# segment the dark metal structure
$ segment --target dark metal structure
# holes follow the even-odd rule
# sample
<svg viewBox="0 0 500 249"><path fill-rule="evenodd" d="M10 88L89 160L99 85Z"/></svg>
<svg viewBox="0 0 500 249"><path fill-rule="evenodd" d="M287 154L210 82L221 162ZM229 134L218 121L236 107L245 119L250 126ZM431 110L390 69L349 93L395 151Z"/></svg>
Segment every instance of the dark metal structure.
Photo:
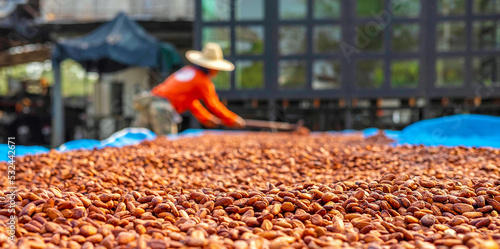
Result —
<svg viewBox="0 0 500 249"><path fill-rule="evenodd" d="M195 48L199 50L206 41L214 41L221 44L228 59L236 64L237 70L229 75L230 85L218 88L219 96L232 103L242 103L246 101L263 102L269 117L275 116L277 105L281 110L294 107L289 103L302 100L311 101L309 107L297 109L314 109L320 113L331 114L344 121L342 128L352 128L357 99L368 99L371 110L375 112L381 106L377 99L390 98L400 99L400 107L416 108L419 113L411 121L432 117L431 111L436 105L443 109L450 108L450 103L458 103L463 107L470 97L483 104L491 100L489 108L495 115L500 115L500 106L496 98L500 98L500 0L442 0L438 1L416 0L251 0L196 0ZM237 67L257 64L264 76L262 85L247 87L242 83L247 75ZM242 47L248 46L249 33L259 34L264 48L249 52ZM243 105L232 109L250 112L259 105ZM318 72L317 65L330 66L329 73L322 75ZM330 80L326 87L315 84L323 78ZM416 99L424 102L417 108ZM404 84L395 84L401 77ZM323 117L323 123L330 119ZM292 87L286 82L293 82ZM293 80L294 76L301 78Z"/></svg>

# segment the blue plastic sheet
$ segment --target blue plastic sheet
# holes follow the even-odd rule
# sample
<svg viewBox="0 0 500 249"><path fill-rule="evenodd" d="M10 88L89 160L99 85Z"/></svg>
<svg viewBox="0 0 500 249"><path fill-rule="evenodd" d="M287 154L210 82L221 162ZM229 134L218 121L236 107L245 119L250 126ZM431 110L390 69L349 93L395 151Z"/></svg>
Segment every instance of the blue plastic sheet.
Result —
<svg viewBox="0 0 500 249"><path fill-rule="evenodd" d="M83 149L91 150L91 149L100 147L101 143L102 142L98 140L86 139L82 139L80 140L76 140L67 142L60 146L57 150L63 152L72 150Z"/></svg>
<svg viewBox="0 0 500 249"><path fill-rule="evenodd" d="M145 140L151 140L156 138L156 134L147 129L143 128L127 128L115 133L111 136L105 140L101 141L100 147L121 147L129 145L137 144Z"/></svg>
<svg viewBox="0 0 500 249"><path fill-rule="evenodd" d="M500 148L500 117L489 116L485 115L467 114L462 114L420 121L413 124L402 130L398 138L398 144L418 144L430 146L442 145L447 146L487 147Z"/></svg>
<svg viewBox="0 0 500 249"><path fill-rule="evenodd" d="M477 147L485 147L500 148L500 117L472 114L462 114L420 121L408 126L401 131L388 130L384 130L384 135L396 141L393 145L405 145L403 144L434 146L454 146ZM375 135L380 131L376 128L368 128L361 131L365 138ZM352 132L352 130L347 130L340 133L347 133ZM332 132L335 134L339 134L339 132Z"/></svg>
<svg viewBox="0 0 500 249"><path fill-rule="evenodd" d="M384 134L388 137L395 140L394 145L407 144L433 146L467 146L500 148L500 117L481 115L463 114L420 121L413 124L400 131L384 130ZM62 152L80 149L85 149L90 150L95 148L114 147L119 147L136 144L146 140L151 140L157 137L152 131L142 128L127 128L115 133L107 139L101 141L88 139L76 140L65 143L55 150ZM16 146L16 156L44 153L49 151L49 149L41 146ZM184 137L197 137L202 135L208 130L197 129L188 129L176 135L168 135L167 137L172 140ZM354 132L361 132L365 138L377 134L379 130L375 128L368 128L361 131L350 130L346 130L338 132L330 131L327 133L336 134L350 134ZM0 161L7 161L9 148L6 144L0 144ZM219 130L209 130L212 133L226 133L229 131ZM230 131L234 133L238 131Z"/></svg>
<svg viewBox="0 0 500 249"><path fill-rule="evenodd" d="M41 146L25 146L15 145L15 154L13 155L17 156L15 157L30 154L37 154L44 153L49 151L50 150L46 148ZM9 152L10 150L7 144L0 144L0 162L9 160Z"/></svg>
<svg viewBox="0 0 500 249"><path fill-rule="evenodd" d="M70 141L65 143L55 150L62 152L81 149L86 150L90 150L95 148L114 147L119 147L136 144L146 140L151 140L157 137L151 130L143 128L127 128L113 134L113 135L106 139L101 141L89 139L85 139ZM15 145L15 155L18 156L39 154L48 152L50 149L40 146L23 146ZM0 144L0 161L7 161L9 148L6 144Z"/></svg>

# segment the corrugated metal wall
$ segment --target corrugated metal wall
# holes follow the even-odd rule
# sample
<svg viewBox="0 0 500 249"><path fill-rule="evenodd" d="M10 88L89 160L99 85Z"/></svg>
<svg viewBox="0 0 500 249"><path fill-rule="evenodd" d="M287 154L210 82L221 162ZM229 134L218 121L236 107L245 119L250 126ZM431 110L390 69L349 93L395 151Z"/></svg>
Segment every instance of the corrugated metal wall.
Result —
<svg viewBox="0 0 500 249"><path fill-rule="evenodd" d="M42 22L82 22L112 19L119 12L124 12L135 19L154 20L194 20L194 0L108 0L104 1L98 0L81 0L75 1L53 0L41 0L41 6Z"/></svg>

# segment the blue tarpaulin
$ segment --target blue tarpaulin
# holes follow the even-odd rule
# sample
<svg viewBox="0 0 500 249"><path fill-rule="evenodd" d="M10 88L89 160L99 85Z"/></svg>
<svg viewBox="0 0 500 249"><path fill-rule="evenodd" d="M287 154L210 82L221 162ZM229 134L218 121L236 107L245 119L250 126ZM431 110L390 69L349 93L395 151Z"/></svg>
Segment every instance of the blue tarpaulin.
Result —
<svg viewBox="0 0 500 249"><path fill-rule="evenodd" d="M500 148L500 117L481 115L464 114L426 120L420 121L413 124L400 131L384 130L384 134L388 137L396 141L393 145L410 144L415 145L438 146L442 145L447 146L489 147ZM136 144L146 140L151 140L157 137L155 134L147 129L141 128L126 128L101 141L88 139L77 140L68 142L55 149L62 152L79 149L89 149L109 147L119 147ZM16 156L20 156L29 154L48 153L49 149L39 146L16 146ZM169 139L173 140L184 137L194 137L203 135L208 130L192 129L188 129L177 135L168 135ZM0 161L7 161L9 148L6 144L0 144ZM376 135L379 130L375 128L369 128L361 131L365 137ZM349 130L338 132L329 132L333 134L347 134L359 131ZM228 131L209 130L211 133L216 132L226 132Z"/></svg>
<svg viewBox="0 0 500 249"><path fill-rule="evenodd" d="M113 134L113 135L106 139L101 141L89 139L84 139L67 142L58 147L56 150L62 152L79 149L90 150L95 148L114 147L119 147L136 144L146 140L151 140L157 137L151 130L143 128L127 128ZM48 152L50 149L40 146L23 146L15 145L15 155L18 156L38 154ZM0 161L7 161L9 148L7 144L0 144Z"/></svg>
<svg viewBox="0 0 500 249"><path fill-rule="evenodd" d="M485 115L467 114L462 114L420 121L413 124L402 130L397 140L399 144L418 144L430 146L441 145L448 146L487 147L500 148L500 117L489 116Z"/></svg>
<svg viewBox="0 0 500 249"><path fill-rule="evenodd" d="M123 13L119 13L114 19L102 25L90 33L84 36L71 39L57 41L53 50L52 59L58 63L69 58L79 62L87 71L112 72L131 66L139 66L157 69L165 75L182 67L183 63L181 58L173 45L161 42L149 34L138 24L134 21L130 19Z"/></svg>

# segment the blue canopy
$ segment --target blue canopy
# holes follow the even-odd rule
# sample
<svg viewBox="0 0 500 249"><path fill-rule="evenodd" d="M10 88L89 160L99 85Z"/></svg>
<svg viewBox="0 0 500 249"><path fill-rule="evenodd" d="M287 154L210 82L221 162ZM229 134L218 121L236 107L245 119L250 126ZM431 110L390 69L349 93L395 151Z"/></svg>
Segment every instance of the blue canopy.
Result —
<svg viewBox="0 0 500 249"><path fill-rule="evenodd" d="M66 59L72 59L80 63L87 71L108 72L116 71L131 66L136 66L147 67L157 69L163 73L167 74L183 65L182 61L174 46L159 41L154 37L148 34L142 27L132 20L124 13L119 13L114 19L102 25L92 32L85 36L72 39L58 41L55 45L52 55L54 62L59 63Z"/></svg>

